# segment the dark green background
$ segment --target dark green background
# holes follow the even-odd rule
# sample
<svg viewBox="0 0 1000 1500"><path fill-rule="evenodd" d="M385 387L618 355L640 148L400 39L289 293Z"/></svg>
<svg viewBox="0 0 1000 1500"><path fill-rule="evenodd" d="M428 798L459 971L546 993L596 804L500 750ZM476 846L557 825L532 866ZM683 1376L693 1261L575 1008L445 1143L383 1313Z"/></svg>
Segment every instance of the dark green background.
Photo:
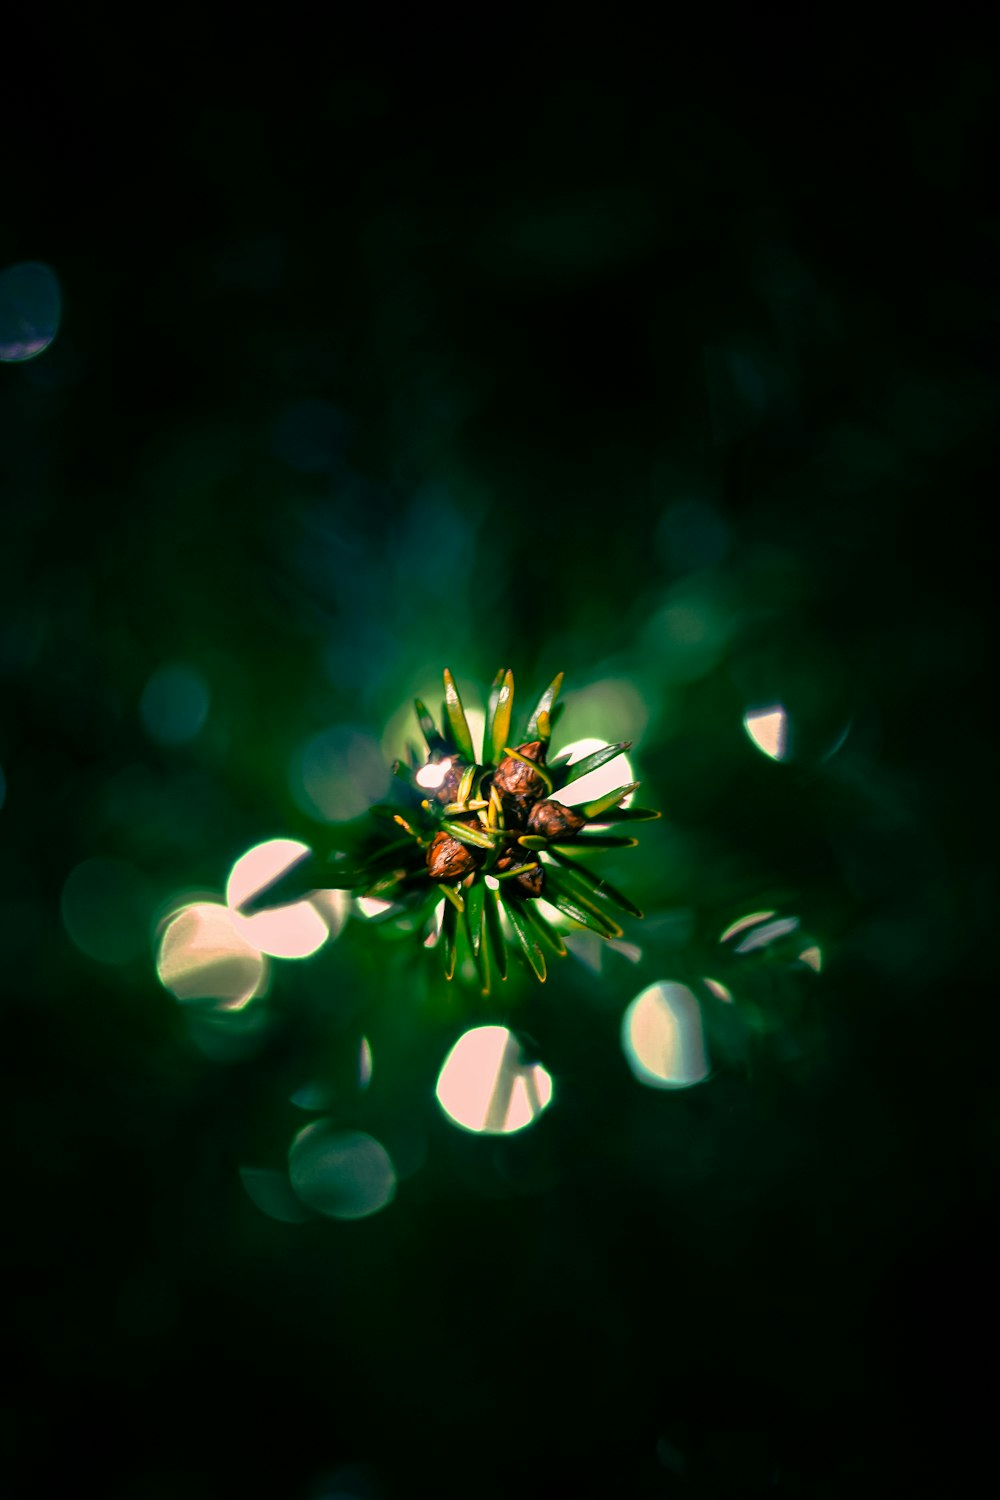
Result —
<svg viewBox="0 0 1000 1500"><path fill-rule="evenodd" d="M46 24L8 49L0 263L47 261L64 289L63 330L37 362L0 368L0 761L8 788L0 819L7 1367L0 1493L33 1496L87 1481L109 1497L501 1495L882 1495L916 1473L957 1477L985 1446L985 1390L967 1355L987 1333L994 1156L992 747L978 726L995 683L988 632L998 366L997 217L988 197L996 86L979 38L946 31L876 52L866 36L718 18L706 43L469 19L467 34L384 11L326 37L267 22L149 19L149 36ZM290 797L287 765L306 736L341 723L378 733L410 693L446 664L464 684L486 682L503 662L527 695L565 669L570 734L574 686L625 679L650 715L635 752L644 794L666 814L613 869L647 911L640 965L560 966L542 991L515 980L493 1006L437 982L431 957L358 927L306 965L277 968L274 1031L243 1060L210 1061L154 975L154 913L180 889L220 890L234 857L269 835L324 839ZM722 927L761 905L799 914L826 957L821 977L763 964L730 971L737 1017L710 1016L713 1079L686 1094L644 1090L627 1071L617 1039L622 1009L645 982L710 973ZM279 1166L303 1117L287 1096L316 1071L336 1082L335 1119L378 1135L411 1170L391 1207L363 1223L286 1226L262 1216L240 1188L240 1165ZM530 1132L502 1143L456 1133L432 1099L437 1067L464 1024L513 1019L556 1077L556 1104ZM96 854L135 866L142 953L118 966L79 954L59 917L66 877ZM137 707L151 673L176 659L197 667L213 694L205 731L175 751L151 743ZM803 755L779 767L754 751L739 721L762 693L794 704ZM719 639L701 662L652 623L672 601L710 601ZM365 1096L351 1090L345 1058L362 1030L372 1038L376 1076Z"/></svg>

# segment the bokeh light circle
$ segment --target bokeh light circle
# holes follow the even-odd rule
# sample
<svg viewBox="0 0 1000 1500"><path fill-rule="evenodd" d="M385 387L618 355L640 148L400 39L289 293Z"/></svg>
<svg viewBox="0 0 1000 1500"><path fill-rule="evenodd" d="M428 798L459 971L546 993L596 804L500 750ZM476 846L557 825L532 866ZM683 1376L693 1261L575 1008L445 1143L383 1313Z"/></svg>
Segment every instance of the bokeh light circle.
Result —
<svg viewBox="0 0 1000 1500"><path fill-rule="evenodd" d="M308 1125L296 1136L289 1153L290 1182L301 1201L317 1212L341 1220L359 1219L374 1214L391 1202L396 1190L396 1172L389 1154L380 1142L364 1132L339 1130L327 1118Z"/></svg>
<svg viewBox="0 0 1000 1500"><path fill-rule="evenodd" d="M210 902L194 902L185 906L170 919L163 932L157 959L157 971L162 984L180 1001L186 1003L209 1002L222 1009L240 1009L259 992L266 976L266 963L260 951L239 932L234 914L224 905Z"/></svg>
<svg viewBox="0 0 1000 1500"><path fill-rule="evenodd" d="M525 1062L518 1039L506 1027L491 1025L470 1029L463 1034L449 1052L438 1077L436 1095L440 1106L452 1122L471 1132L493 1134L509 1134L529 1126L552 1101L553 1086L551 1076L540 1064Z"/></svg>
<svg viewBox="0 0 1000 1500"><path fill-rule="evenodd" d="M155 743L168 748L188 743L198 735L207 720L210 702L210 693L204 678L197 670L183 663L169 663L157 669L147 681L140 699L140 716L146 732Z"/></svg>
<svg viewBox="0 0 1000 1500"><path fill-rule="evenodd" d="M329 935L329 926L317 903L309 897L244 916L238 909L310 856L309 846L297 840L278 838L264 841L248 851L235 862L227 882L226 902L233 911L236 929L249 943L270 956L289 959L310 957L325 943ZM337 911L338 903L327 903L332 913Z"/></svg>
<svg viewBox="0 0 1000 1500"><path fill-rule="evenodd" d="M346 726L338 726L323 731L307 740L295 755L290 770L290 790L297 805L309 816L331 822L349 821L364 814L388 790L389 772L378 742L363 731Z"/></svg>
<svg viewBox="0 0 1000 1500"><path fill-rule="evenodd" d="M17 363L36 358L52 343L59 329L62 311L62 299L58 280L49 266L38 262L24 262L9 267L0 273L0 362Z"/></svg>
<svg viewBox="0 0 1000 1500"><path fill-rule="evenodd" d="M622 753L603 765L574 781L558 792L558 800L565 806L576 806L599 797L635 780L628 754ZM581 760L595 751L604 748L608 742L598 738L586 737L572 742L564 747L559 756L567 756L567 764L571 765ZM620 805L627 807L632 801L631 793Z"/></svg>
<svg viewBox="0 0 1000 1500"><path fill-rule="evenodd" d="M621 1044L628 1064L637 1080L649 1086L664 1089L682 1089L703 1081L711 1072L705 1045L700 1008L693 992L685 985L670 981L659 981L645 988L629 1005L622 1019Z"/></svg>
<svg viewBox="0 0 1000 1500"><path fill-rule="evenodd" d="M657 676L664 682L682 684L698 681L714 670L724 655L729 637L731 607L718 581L703 573L685 579L668 590L659 609L647 621L643 630L643 642L656 666Z"/></svg>
<svg viewBox="0 0 1000 1500"><path fill-rule="evenodd" d="M67 878L62 890L61 911L64 927L76 947L89 957L110 965L125 964L148 952L151 899L146 880L135 866L116 858L95 857L78 864Z"/></svg>
<svg viewBox="0 0 1000 1500"><path fill-rule="evenodd" d="M780 762L787 758L789 751L789 735L788 714L780 703L748 710L743 717L743 726L752 743L768 758Z"/></svg>

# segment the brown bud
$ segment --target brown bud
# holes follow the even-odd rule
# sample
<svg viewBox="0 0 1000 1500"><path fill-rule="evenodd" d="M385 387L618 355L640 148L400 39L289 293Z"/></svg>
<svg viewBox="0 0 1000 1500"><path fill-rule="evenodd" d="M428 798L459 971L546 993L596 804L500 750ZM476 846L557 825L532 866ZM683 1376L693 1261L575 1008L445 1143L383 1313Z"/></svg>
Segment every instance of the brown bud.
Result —
<svg viewBox="0 0 1000 1500"><path fill-rule="evenodd" d="M441 830L437 833L432 841L427 854L427 865L430 878L449 882L463 878L474 870L478 865L477 850Z"/></svg>
<svg viewBox="0 0 1000 1500"><path fill-rule="evenodd" d="M586 820L576 809L567 807L555 800L547 799L535 803L530 810L527 820L527 826L530 833L554 840L570 837L585 826Z"/></svg>
<svg viewBox="0 0 1000 1500"><path fill-rule="evenodd" d="M544 871L540 863L535 868L513 877L513 882L523 894L534 897L541 896L544 886ZM531 862L531 856L522 849L507 849L496 862L495 870L500 873L521 864Z"/></svg>
<svg viewBox="0 0 1000 1500"><path fill-rule="evenodd" d="M504 756L494 774L493 783L504 797L542 796L547 789L541 777L529 766L511 756ZM544 764L544 745L539 741L525 743L516 747L519 755L530 761Z"/></svg>
<svg viewBox="0 0 1000 1500"><path fill-rule="evenodd" d="M544 870L540 864L534 869L513 878L520 890L530 897L541 897L544 887Z"/></svg>
<svg viewBox="0 0 1000 1500"><path fill-rule="evenodd" d="M505 827L511 831L522 832L526 830L528 817L535 800L533 797L506 797L502 798Z"/></svg>
<svg viewBox="0 0 1000 1500"><path fill-rule="evenodd" d="M452 761L451 766L442 784L433 794L436 801L443 805L456 801L461 781L468 763L456 756Z"/></svg>

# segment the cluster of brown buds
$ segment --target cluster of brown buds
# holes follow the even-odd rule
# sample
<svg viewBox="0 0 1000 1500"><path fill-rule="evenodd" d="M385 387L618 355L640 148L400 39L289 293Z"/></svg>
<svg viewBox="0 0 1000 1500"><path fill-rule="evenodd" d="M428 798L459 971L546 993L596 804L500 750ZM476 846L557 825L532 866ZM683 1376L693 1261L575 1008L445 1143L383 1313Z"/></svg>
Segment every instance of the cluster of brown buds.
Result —
<svg viewBox="0 0 1000 1500"><path fill-rule="evenodd" d="M482 752L478 756L454 678L446 669L440 726L420 700L414 704L427 751L411 746L407 761L394 764L403 804L372 809L393 824L392 837L367 847L354 886L360 893L407 906L422 900L428 903L429 942L439 944L448 978L455 972L457 946L462 929L485 991L494 975L506 977L508 943L525 958L538 979L546 976L545 948L558 955L567 952L561 934L538 906L541 897L573 921L609 939L623 935L613 911L642 916L636 904L577 860L580 854L635 845L635 838L615 831L614 826L659 817L655 811L622 805L639 784L630 782L579 806L565 806L556 793L631 748L629 742L610 743L572 763L567 752L547 760L562 674L550 684L527 719L523 741L511 745L514 691L513 674L505 668L496 675L488 697Z"/></svg>
<svg viewBox="0 0 1000 1500"><path fill-rule="evenodd" d="M549 759L550 736L563 705L556 703L563 676L559 674L541 696L518 737L512 734L514 685L511 671L500 670L489 691L482 749L478 755L453 675L446 669L440 726L420 700L414 702L426 750L409 745L407 759L393 764L397 800L372 807L361 829L345 829L343 841L321 875L311 859L280 884L287 900L292 882L308 890L324 884L350 890L355 897L379 900L386 918L396 914L441 952L446 977L453 977L460 946L470 955L485 993L495 978L506 979L508 947L521 956L540 981L546 976L546 954L566 955L562 933L543 908L548 905L570 921L613 941L623 935L616 912L641 917L639 908L578 856L633 846L637 840L619 827L660 817L656 811L624 804L639 784L633 781L578 805L566 806L557 794L629 749L630 742L609 743L574 761L568 749Z"/></svg>
<svg viewBox="0 0 1000 1500"><path fill-rule="evenodd" d="M470 798L477 767L452 760L443 783L433 794L450 820L458 822L467 832L459 834L440 828L427 850L427 867L432 880L461 881L488 864L495 875L509 877L523 894L534 898L543 895L545 873L541 861L529 856L549 842L567 841L587 824L586 816L549 796L553 784L544 767L545 744L539 739L506 751L497 769L480 777L479 798ZM489 851L468 840L468 831L485 827L488 836L499 830L503 836L492 838Z"/></svg>

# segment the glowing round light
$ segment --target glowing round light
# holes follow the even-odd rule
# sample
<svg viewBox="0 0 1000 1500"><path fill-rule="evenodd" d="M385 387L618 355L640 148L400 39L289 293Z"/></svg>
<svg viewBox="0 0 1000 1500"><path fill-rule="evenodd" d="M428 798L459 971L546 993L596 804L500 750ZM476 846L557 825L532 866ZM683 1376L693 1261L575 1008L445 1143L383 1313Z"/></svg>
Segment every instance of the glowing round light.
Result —
<svg viewBox="0 0 1000 1500"><path fill-rule="evenodd" d="M397 1178L391 1158L382 1144L364 1132L336 1130L328 1119L307 1125L296 1137L289 1154L290 1182L301 1201L317 1212L336 1219L349 1220L370 1216L388 1204L394 1196Z"/></svg>
<svg viewBox="0 0 1000 1500"><path fill-rule="evenodd" d="M89 957L111 965L124 964L147 952L151 902L144 877L134 866L118 859L96 857L84 861L75 867L64 884L61 901L61 914L66 931L77 948Z"/></svg>
<svg viewBox="0 0 1000 1500"><path fill-rule="evenodd" d="M9 267L0 274L0 362L23 362L36 357L50 345L56 336L61 321L62 301L58 280L49 266L36 262L23 262Z"/></svg>
<svg viewBox="0 0 1000 1500"><path fill-rule="evenodd" d="M237 931L250 943L264 953L281 958L305 958L316 952L327 939L330 930L316 903L310 897L243 917L237 909L262 892L311 854L308 846L293 839L272 839L257 845L235 862L227 883L226 900L234 915Z"/></svg>
<svg viewBox="0 0 1000 1500"><path fill-rule="evenodd" d="M525 1063L517 1038L506 1028L499 1026L483 1026L465 1032L451 1049L441 1069L436 1088L438 1103L453 1122L472 1132L495 1134L509 1134L529 1126L551 1102L553 1088L551 1076L540 1064Z"/></svg>
<svg viewBox="0 0 1000 1500"><path fill-rule="evenodd" d="M348 821L364 814L387 791L389 774L378 743L368 734L344 725L321 732L306 742L293 760L290 775L290 789L297 804L307 815L331 822Z"/></svg>
<svg viewBox="0 0 1000 1500"><path fill-rule="evenodd" d="M719 583L703 573L675 584L664 597L663 605L648 619L643 631L643 640L656 665L657 678L670 684L694 682L707 676L718 664L726 647L729 634L731 607Z"/></svg>
<svg viewBox="0 0 1000 1500"><path fill-rule="evenodd" d="M601 796L635 779L629 758L623 753L603 765L574 781L556 794L557 798L563 805L570 806L577 805ZM595 751L603 748L608 742L597 738L581 738L564 747L562 754L569 753L568 764L573 764ZM631 795L623 800L622 806L628 806L632 799Z"/></svg>
<svg viewBox="0 0 1000 1500"><path fill-rule="evenodd" d="M177 999L185 1003L204 1001L226 1010L239 1009L258 993L266 974L266 963L260 951L240 933L234 913L218 903L200 902L183 907L168 923L163 932L157 962L157 972L162 983Z"/></svg>
<svg viewBox="0 0 1000 1500"><path fill-rule="evenodd" d="M626 1059L635 1077L644 1084L663 1089L676 1089L689 1087L702 1081L709 1075L710 1067L705 1047L700 1009L693 992L684 985L669 981L659 981L646 988L629 1004L622 1021L621 1040Z"/></svg>
<svg viewBox="0 0 1000 1500"><path fill-rule="evenodd" d="M452 760L449 756L436 763L429 762L416 772L414 779L419 786L426 790L437 790L443 784L452 765Z"/></svg>
<svg viewBox="0 0 1000 1500"><path fill-rule="evenodd" d="M782 761L787 758L789 746L789 728L787 712L781 704L748 711L743 715L743 726L750 739L763 754L776 761Z"/></svg>
<svg viewBox="0 0 1000 1500"><path fill-rule="evenodd" d="M573 730L580 737L600 735L608 724L621 725L621 738L638 739L650 721L651 708L647 694L629 677L614 676L595 680L574 689L570 709L567 705L567 714L571 714Z"/></svg>
<svg viewBox="0 0 1000 1500"><path fill-rule="evenodd" d="M150 738L164 747L172 747L187 743L196 737L204 725L208 715L210 696L206 682L198 671L182 663L172 663L157 669L146 683L140 701L140 717Z"/></svg>
<svg viewBox="0 0 1000 1500"><path fill-rule="evenodd" d="M310 901L303 901L269 911L258 912L249 918L235 914L235 921L245 937L261 952L270 956L285 959L303 959L316 953L327 940L328 930L322 917Z"/></svg>
<svg viewBox="0 0 1000 1500"><path fill-rule="evenodd" d="M226 903L233 909L237 909L259 894L305 859L311 852L309 846L297 840L285 838L278 838L265 841L255 846L235 862L228 878L226 889Z"/></svg>

